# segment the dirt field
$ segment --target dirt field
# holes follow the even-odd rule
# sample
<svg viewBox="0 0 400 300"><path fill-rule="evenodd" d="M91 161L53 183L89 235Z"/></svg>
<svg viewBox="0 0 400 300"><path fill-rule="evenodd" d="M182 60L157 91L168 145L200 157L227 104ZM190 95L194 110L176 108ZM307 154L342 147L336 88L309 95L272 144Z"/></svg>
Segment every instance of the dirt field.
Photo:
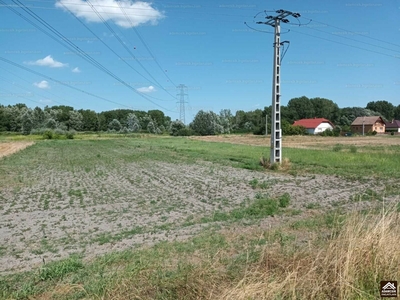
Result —
<svg viewBox="0 0 400 300"><path fill-rule="evenodd" d="M373 136L341 137L304 136L285 136L282 141L284 147L295 148L323 149L326 148L331 147L337 144L348 145L353 145L361 147L366 146L381 146L400 145L400 137L384 136ZM212 142L223 142L237 144L241 144L259 146L270 146L270 137L251 135L219 135L217 136L206 136L190 137L194 139Z"/></svg>
<svg viewBox="0 0 400 300"><path fill-rule="evenodd" d="M339 206L345 209L355 209L369 206L371 202L350 201L353 197L372 187L370 183L353 181L348 182L334 176L302 176L245 170L204 162L192 164L146 161L126 163L122 158L131 153L132 148L123 145L114 147L112 143L104 150L96 144L78 148L79 152L64 148L70 144L56 145L52 148L43 143L18 157L18 165L2 166L18 182L18 186L2 185L0 191L0 234L2 241L0 248L0 274L32 269L46 262L68 257L71 253L83 253L87 259L112 251L149 246L161 241L184 240L195 235L205 228L217 224L201 222L201 218L212 216L216 211L223 212L238 208L252 200L260 193L266 194L270 197L277 197L289 192L291 200L290 210L298 213L265 218L254 225L262 228L270 228L291 220L308 217L312 210L305 209L309 205L316 205L319 213ZM262 187L254 187L249 183L256 179ZM84 166L87 157L94 160Z"/></svg>
<svg viewBox="0 0 400 300"><path fill-rule="evenodd" d="M28 142L0 142L0 158L5 156L10 155L23 149L34 144L35 143L31 142L27 141Z"/></svg>

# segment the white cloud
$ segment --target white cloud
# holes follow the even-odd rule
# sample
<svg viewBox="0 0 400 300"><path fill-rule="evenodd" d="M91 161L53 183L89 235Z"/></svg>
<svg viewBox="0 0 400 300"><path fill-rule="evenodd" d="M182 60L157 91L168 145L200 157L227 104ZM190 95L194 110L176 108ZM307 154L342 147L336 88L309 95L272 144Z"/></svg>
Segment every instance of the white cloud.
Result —
<svg viewBox="0 0 400 300"><path fill-rule="evenodd" d="M63 67L68 65L57 61L53 59L51 55L49 55L45 57L45 58L34 61L26 62L27 64L32 65L45 66L53 68L58 68Z"/></svg>
<svg viewBox="0 0 400 300"><path fill-rule="evenodd" d="M112 21L117 25L121 27L128 28L135 27L149 22L153 25L157 24L158 20L164 17L163 13L152 7L150 3L142 1L118 0L99 0L92 4L105 21ZM88 3L83 0L60 0L55 3L55 6L64 10L67 8L78 17L82 18L89 22L94 22L101 23L102 21ZM125 17L128 16L129 20Z"/></svg>
<svg viewBox="0 0 400 300"><path fill-rule="evenodd" d="M156 91L156 89L152 86L148 86L150 87L142 87L137 89L138 92L143 93L150 93Z"/></svg>
<svg viewBox="0 0 400 300"><path fill-rule="evenodd" d="M81 72L79 68L77 67L71 70L73 71L71 72L76 73L80 73Z"/></svg>
<svg viewBox="0 0 400 300"><path fill-rule="evenodd" d="M50 89L49 83L46 81L44 80L38 83L36 82L35 81L34 85L39 88L42 89Z"/></svg>

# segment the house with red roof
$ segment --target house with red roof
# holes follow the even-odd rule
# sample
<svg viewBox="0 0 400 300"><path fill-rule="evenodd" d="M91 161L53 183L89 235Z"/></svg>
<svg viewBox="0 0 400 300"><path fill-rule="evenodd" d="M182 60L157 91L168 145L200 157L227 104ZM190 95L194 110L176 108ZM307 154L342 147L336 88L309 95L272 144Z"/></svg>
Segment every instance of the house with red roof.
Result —
<svg viewBox="0 0 400 300"><path fill-rule="evenodd" d="M392 122L385 122L385 131L387 132L391 132L400 133L400 120L392 120Z"/></svg>
<svg viewBox="0 0 400 300"><path fill-rule="evenodd" d="M305 127L308 133L311 134L318 134L323 132L328 129L333 130L334 126L330 121L324 118L314 118L312 119L302 119L294 122L293 126L301 126Z"/></svg>

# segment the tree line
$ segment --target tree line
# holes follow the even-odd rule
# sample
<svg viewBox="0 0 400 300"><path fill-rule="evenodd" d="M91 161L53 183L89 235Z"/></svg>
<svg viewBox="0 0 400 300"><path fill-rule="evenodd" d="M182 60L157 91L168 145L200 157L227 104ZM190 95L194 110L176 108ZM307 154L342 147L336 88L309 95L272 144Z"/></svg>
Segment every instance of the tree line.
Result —
<svg viewBox="0 0 400 300"><path fill-rule="evenodd" d="M188 126L177 120L173 121L160 110L143 111L126 109L117 109L98 113L92 110L76 110L72 107L61 105L42 108L38 107L32 109L23 104L5 106L0 105L0 131L17 132L25 134L40 134L47 130L52 130L62 132L80 131L89 132L111 132L118 133L145 132L156 134L168 133L172 135L211 135L225 133L243 133L266 134L266 118L271 116L271 106L246 112L242 110L236 111L234 115L230 109L224 109L218 113L200 110ZM305 128L290 125L297 120L307 118L326 118L336 125L336 131L350 131L350 125L356 117L378 115L385 120L400 119L400 105L396 106L387 101L383 100L369 102L365 107L350 107L340 108L331 100L323 98L308 98L304 96L290 99L287 106L281 106L281 114L283 135L300 134L305 134Z"/></svg>

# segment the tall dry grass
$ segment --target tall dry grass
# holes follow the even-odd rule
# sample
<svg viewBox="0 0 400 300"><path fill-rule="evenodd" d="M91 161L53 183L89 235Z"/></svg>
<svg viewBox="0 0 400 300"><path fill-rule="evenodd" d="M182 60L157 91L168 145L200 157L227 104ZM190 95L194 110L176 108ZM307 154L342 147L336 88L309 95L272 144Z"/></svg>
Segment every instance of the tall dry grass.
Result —
<svg viewBox="0 0 400 300"><path fill-rule="evenodd" d="M343 227L338 235L331 235L329 240L321 246L311 246L301 251L297 251L288 255L278 249L272 250L266 247L259 265L248 272L244 278L235 286L225 289L219 299L374 299L379 298L379 284L381 280L400 280L400 228L399 213L394 208L389 211L378 215L355 213L347 218Z"/></svg>
<svg viewBox="0 0 400 300"><path fill-rule="evenodd" d="M74 286L75 290L62 286L62 290L56 288L33 299L62 298L75 293L77 287L83 290L86 299L110 299L114 300L131 299L221 299L225 300L288 299L379 299L380 280L400 280L400 213L394 208L386 212L351 213L340 223L333 222L327 227L296 229L299 236L310 236L308 246L299 246L295 240L285 243L271 241L260 247L261 255L253 261L249 257L238 260L233 259L244 253L243 248L250 252L255 249L248 246L253 237L268 238L257 230L249 229L241 234L226 231L224 244L212 255L203 249L186 252L170 252L167 256L160 259L147 257L150 261L144 265L126 262L119 265L119 271L105 281L86 282L83 286ZM97 292L90 291L90 286L103 285L96 288ZM202 243L200 247L210 248L211 244ZM307 229L310 234L303 235ZM248 237L243 239L244 247L241 243L243 237Z"/></svg>

